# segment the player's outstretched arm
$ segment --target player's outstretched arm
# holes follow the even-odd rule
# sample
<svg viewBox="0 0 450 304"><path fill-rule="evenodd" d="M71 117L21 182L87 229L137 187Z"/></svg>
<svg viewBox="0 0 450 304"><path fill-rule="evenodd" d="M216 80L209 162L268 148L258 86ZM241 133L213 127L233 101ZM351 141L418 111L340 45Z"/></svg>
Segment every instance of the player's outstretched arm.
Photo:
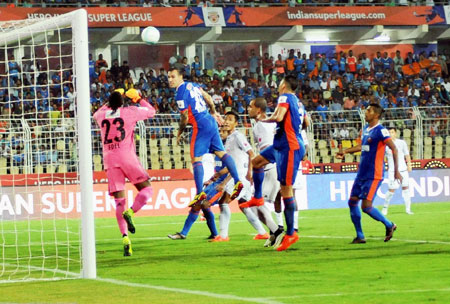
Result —
<svg viewBox="0 0 450 304"><path fill-rule="evenodd" d="M394 164L394 173L395 179L399 181L400 185L402 181L402 177L398 170L398 152L396 147L392 139L388 139L386 142L386 144L392 151L393 158Z"/></svg>
<svg viewBox="0 0 450 304"><path fill-rule="evenodd" d="M358 152L362 151L361 150L361 144L358 145L344 150L340 150L337 154L336 152L336 158L341 159L343 158L345 154L350 154Z"/></svg>
<svg viewBox="0 0 450 304"><path fill-rule="evenodd" d="M261 120L262 122L266 122L270 123L275 122L280 122L283 120L286 113L288 109L285 107L283 107L277 106L274 112L270 117Z"/></svg>
<svg viewBox="0 0 450 304"><path fill-rule="evenodd" d="M180 113L180 115L179 128L177 136L177 144L180 145L181 143L181 138L182 134L188 123L188 112L189 111L185 110Z"/></svg>
<svg viewBox="0 0 450 304"><path fill-rule="evenodd" d="M207 104L210 109L210 114L214 117L220 127L223 123L224 123L224 121L220 114L216 112L215 106L211 96L207 93L201 88L200 88L202 95Z"/></svg>

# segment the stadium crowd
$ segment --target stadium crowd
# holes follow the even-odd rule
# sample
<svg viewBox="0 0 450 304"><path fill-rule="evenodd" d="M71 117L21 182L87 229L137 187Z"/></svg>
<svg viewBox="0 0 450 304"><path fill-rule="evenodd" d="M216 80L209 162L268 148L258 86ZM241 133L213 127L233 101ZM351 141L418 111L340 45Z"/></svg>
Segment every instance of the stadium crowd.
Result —
<svg viewBox="0 0 450 304"><path fill-rule="evenodd" d="M300 83L297 93L308 111L315 111L313 119L317 125L318 139L343 138L355 138L358 131L348 123L357 112L347 110L364 109L372 102L377 102L384 108L400 108L416 106L431 107L450 104L450 83L449 78L450 58L447 54L438 56L435 52L415 54L402 54L398 51L393 58L386 53L378 53L372 58L367 53L357 54L341 52L328 57L324 54L302 54L291 49L286 59L277 54L276 59L266 53L261 58L252 50L249 55L247 68L224 69L220 62L213 64L214 68L205 70L197 56L191 63L186 57L173 56L168 63L185 68L185 79L199 83L212 97L218 111L223 113L232 108L245 115L248 104L254 97L266 97L270 111L275 108L278 95L277 90L280 79L286 74L294 74ZM35 73L36 70L46 70L37 63L36 67L24 57L19 63L11 54L6 69L10 76L0 76L0 113L5 117L17 118L11 127L20 128L20 117L37 118L31 128L37 128L42 121L42 137L51 138L49 145L54 154L71 151L67 141L65 149L57 150L58 136L71 127L57 125L61 116L73 117L74 109L71 67L52 67L53 73L48 76L45 72ZM166 69L161 68L157 71L150 69L132 77L136 69L124 61L120 64L116 58L109 64L100 53L95 60L91 54L89 64L92 114L96 111L116 88L136 88L161 114L178 114L174 90L169 88ZM23 151L23 141L13 140L15 146L7 145L7 140L3 137L1 147L4 154L9 149ZM175 115L171 119L152 119L152 125L167 127L178 120ZM436 118L447 117L448 113L435 109L425 112ZM23 152L14 158L18 165L23 163ZM334 123L340 127L333 130L320 130L328 127ZM435 134L446 132L442 126L436 126ZM163 134L171 134L172 128L162 129ZM94 145L100 139L94 134ZM352 121L359 121L358 116Z"/></svg>

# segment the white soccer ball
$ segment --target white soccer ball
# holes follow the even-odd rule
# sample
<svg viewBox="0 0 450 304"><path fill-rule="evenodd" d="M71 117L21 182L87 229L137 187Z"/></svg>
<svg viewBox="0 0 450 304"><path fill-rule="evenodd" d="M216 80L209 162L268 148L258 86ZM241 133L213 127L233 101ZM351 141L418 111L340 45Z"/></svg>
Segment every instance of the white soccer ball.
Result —
<svg viewBox="0 0 450 304"><path fill-rule="evenodd" d="M154 27L150 26L144 29L141 34L141 38L145 43L150 44L155 44L159 41L160 37L160 33L158 29Z"/></svg>

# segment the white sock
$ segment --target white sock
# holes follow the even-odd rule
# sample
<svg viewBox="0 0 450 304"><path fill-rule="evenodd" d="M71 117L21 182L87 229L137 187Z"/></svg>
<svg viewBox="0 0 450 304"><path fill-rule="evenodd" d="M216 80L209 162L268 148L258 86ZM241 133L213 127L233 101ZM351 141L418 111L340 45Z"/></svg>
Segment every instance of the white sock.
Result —
<svg viewBox="0 0 450 304"><path fill-rule="evenodd" d="M265 234L266 232L263 227L257 216L251 209L252 208L246 208L242 209L242 210L245 215L246 215L247 219L252 226L257 230L258 234Z"/></svg>
<svg viewBox="0 0 450 304"><path fill-rule="evenodd" d="M297 210L295 211L294 212L294 224L293 222L294 229L298 231L298 221L299 211Z"/></svg>
<svg viewBox="0 0 450 304"><path fill-rule="evenodd" d="M276 211L275 214L277 221L278 226L282 226L283 228L284 224L284 217L283 212L277 213Z"/></svg>
<svg viewBox="0 0 450 304"><path fill-rule="evenodd" d="M410 212L411 210L411 200L410 193L409 189L404 189L406 190L402 190L402 196L404 200L406 209L406 212Z"/></svg>
<svg viewBox="0 0 450 304"><path fill-rule="evenodd" d="M394 193L390 191L389 190L386 194L384 206L386 208L390 207L389 206L389 204L394 194Z"/></svg>
<svg viewBox="0 0 450 304"><path fill-rule="evenodd" d="M228 204L220 204L219 207L220 207L219 224L219 233L222 238L224 238L228 237L229 224L230 222L231 217L231 213L230 208Z"/></svg>
<svg viewBox="0 0 450 304"><path fill-rule="evenodd" d="M268 228L269 228L272 233L276 231L278 228L278 226L274 221L268 208L264 205L256 207L258 213L264 218L264 221L263 221Z"/></svg>

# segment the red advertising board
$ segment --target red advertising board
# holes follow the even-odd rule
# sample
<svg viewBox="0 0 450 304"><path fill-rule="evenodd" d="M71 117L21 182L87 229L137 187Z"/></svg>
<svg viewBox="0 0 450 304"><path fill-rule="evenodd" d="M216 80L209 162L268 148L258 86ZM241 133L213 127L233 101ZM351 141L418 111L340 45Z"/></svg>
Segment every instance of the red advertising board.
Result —
<svg viewBox="0 0 450 304"><path fill-rule="evenodd" d="M252 8L229 7L221 9L223 13L216 16L225 20L218 20L227 26L240 27L277 26L310 25L324 26L383 25L399 25L446 24L445 6L437 6L386 7L382 6L334 6L314 7L302 6L300 7L280 7ZM149 26L168 27L205 26L204 14L208 14L208 8L194 7L153 7L149 8L141 7L91 7L86 9L88 13L89 27L126 27L135 26L144 27ZM47 18L74 10L73 8L0 8L0 21L43 18Z"/></svg>

